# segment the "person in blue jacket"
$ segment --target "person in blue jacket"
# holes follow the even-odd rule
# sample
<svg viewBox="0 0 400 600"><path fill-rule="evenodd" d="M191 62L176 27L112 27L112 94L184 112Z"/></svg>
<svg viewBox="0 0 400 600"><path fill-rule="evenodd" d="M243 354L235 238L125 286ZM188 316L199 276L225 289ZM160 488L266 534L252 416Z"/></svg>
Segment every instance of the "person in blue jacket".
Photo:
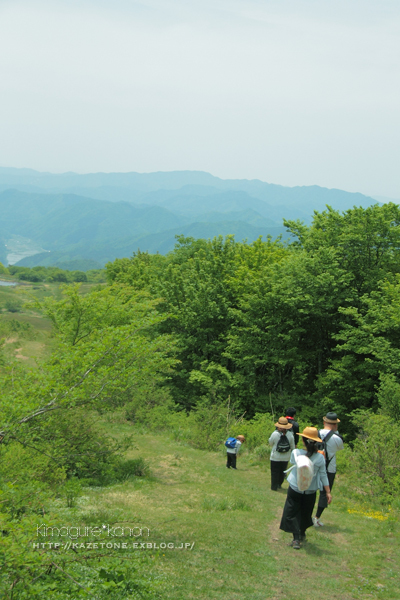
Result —
<svg viewBox="0 0 400 600"><path fill-rule="evenodd" d="M306 529L313 526L312 514L316 499L316 492L320 489L324 489L326 493L327 503L330 504L332 499L326 470L325 459L323 455L318 452L318 444L321 440L318 435L318 430L313 427L306 427L300 435L303 439L305 449L294 450L291 455L290 461L294 466L290 472L287 479L289 486L286 500L280 525L280 529L293 534L293 541L289 544L295 549L301 549L301 542L305 542L306 536ZM313 478L310 485L306 491L300 491L297 486L297 478L296 453L307 456L313 464L314 470Z"/></svg>

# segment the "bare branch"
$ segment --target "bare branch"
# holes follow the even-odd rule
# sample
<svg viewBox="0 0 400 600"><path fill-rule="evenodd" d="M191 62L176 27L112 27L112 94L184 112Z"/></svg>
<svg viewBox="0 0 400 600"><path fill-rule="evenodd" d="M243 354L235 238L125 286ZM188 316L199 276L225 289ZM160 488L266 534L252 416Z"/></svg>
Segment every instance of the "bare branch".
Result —
<svg viewBox="0 0 400 600"><path fill-rule="evenodd" d="M86 592L88 592L88 590L78 582L70 575L65 571L58 565L56 563L52 562L52 565L58 569L68 577L77 585L81 588Z"/></svg>
<svg viewBox="0 0 400 600"><path fill-rule="evenodd" d="M32 413L16 421L10 428L0 431L0 443L2 443L5 436L11 433L15 428L51 411L61 409L60 402L68 397L76 389L83 385L90 374L94 372L97 367L111 354L115 352L114 359L110 366L115 366L120 359L121 353L124 351L117 352L122 343L130 339L140 331L146 328L146 326L142 326L131 332L121 340L116 340L80 377L72 386L61 395L56 394L55 398L43 406L37 409ZM104 390L106 385L118 378L119 372L117 371L112 378L109 374L101 383L99 389L86 400L77 404L80 407L88 402L96 400ZM125 369L131 365L136 360L135 356L125 363Z"/></svg>

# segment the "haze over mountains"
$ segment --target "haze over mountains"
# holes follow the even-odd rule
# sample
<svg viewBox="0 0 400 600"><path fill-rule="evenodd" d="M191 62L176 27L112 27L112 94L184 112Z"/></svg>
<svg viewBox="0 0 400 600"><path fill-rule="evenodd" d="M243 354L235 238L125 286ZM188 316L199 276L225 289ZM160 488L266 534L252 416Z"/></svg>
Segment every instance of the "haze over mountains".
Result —
<svg viewBox="0 0 400 600"><path fill-rule="evenodd" d="M344 211L354 205L364 207L377 203L374 199L361 194L314 186L289 188L256 180L223 180L204 172L191 171L146 173L49 174L26 169L0 168L0 260L6 263L15 240L23 240L26 255L36 253L21 260L17 264L26 266L45 265L58 265L65 268L80 261L82 268L100 266L117 257L129 256L139 248L143 251L166 253L174 247L176 235L198 238L210 238L216 235L234 234L236 239L252 241L261 236L287 234L282 222L282 218L299 219L310 223L314 210L323 211L326 204ZM20 255L12 253L14 259Z"/></svg>

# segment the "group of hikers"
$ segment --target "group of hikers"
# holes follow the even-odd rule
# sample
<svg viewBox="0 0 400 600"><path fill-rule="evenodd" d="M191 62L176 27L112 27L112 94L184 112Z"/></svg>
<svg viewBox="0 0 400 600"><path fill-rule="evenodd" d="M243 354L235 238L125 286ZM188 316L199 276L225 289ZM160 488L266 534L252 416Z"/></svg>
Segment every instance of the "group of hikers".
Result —
<svg viewBox="0 0 400 600"><path fill-rule="evenodd" d="M306 427L300 432L298 423L295 419L296 409L292 407L286 409L286 417L280 417L275 425L276 429L269 437L271 473L271 491L281 490L286 472L289 486L280 526L280 529L293 535L293 539L290 544L294 549L300 549L302 544L306 539L306 530L310 527L324 527L320 517L332 500L331 491L334 483L336 472L336 453L344 448L343 440L338 431L339 420L335 412L328 412L323 418L323 427L320 431L314 427ZM242 444L245 440L244 436L240 435L235 438L229 438L225 444L227 448L227 462L226 467L236 469L236 458ZM316 514L312 517L318 489L320 491ZM301 436L304 448L296 449ZM289 460L293 467L288 469Z"/></svg>

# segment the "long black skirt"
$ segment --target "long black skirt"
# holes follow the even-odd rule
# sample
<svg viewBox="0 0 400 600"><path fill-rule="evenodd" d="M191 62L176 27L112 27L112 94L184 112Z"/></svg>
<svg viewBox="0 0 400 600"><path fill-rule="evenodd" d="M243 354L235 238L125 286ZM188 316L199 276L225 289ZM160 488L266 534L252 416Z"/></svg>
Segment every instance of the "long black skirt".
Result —
<svg viewBox="0 0 400 600"><path fill-rule="evenodd" d="M280 529L289 533L304 534L307 528L313 526L312 515L316 499L316 492L309 494L303 494L297 492L289 486L286 500L280 525Z"/></svg>
<svg viewBox="0 0 400 600"><path fill-rule="evenodd" d="M319 497L318 508L322 508L324 509L328 507L327 496L324 488L320 493ZM330 490L332 490L332 489L334 482L336 473L331 473L327 472Z"/></svg>

